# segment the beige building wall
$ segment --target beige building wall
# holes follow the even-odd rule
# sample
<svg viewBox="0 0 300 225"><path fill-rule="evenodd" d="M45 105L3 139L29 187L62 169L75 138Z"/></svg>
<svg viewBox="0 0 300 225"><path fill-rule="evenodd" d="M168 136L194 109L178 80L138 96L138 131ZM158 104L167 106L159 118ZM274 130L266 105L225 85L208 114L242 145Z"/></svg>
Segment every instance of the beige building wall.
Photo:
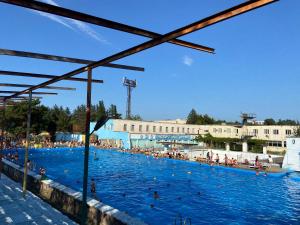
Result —
<svg viewBox="0 0 300 225"><path fill-rule="evenodd" d="M139 134L170 134L187 135L210 134L215 137L232 138L241 138L247 136L253 139L266 140L268 145L267 150L270 151L281 151L285 150L286 146L286 138L291 137L297 127L295 126L284 126L276 125L272 126L262 125L247 125L243 126L223 125L193 125L178 123L164 121L156 122L139 121L127 120L116 119L114 122L114 131L125 131L130 133Z"/></svg>

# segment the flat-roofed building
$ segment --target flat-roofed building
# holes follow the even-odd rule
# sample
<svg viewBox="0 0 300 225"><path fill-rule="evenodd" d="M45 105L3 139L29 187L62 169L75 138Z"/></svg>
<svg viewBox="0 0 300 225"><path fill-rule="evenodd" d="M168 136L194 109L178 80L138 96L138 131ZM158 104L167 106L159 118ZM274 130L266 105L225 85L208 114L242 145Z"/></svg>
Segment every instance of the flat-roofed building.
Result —
<svg viewBox="0 0 300 225"><path fill-rule="evenodd" d="M279 152L286 150L286 139L292 136L297 126L288 126L274 125L270 126L264 125L228 125L224 124L220 125L196 125L186 124L181 121L177 123L174 121L141 121L117 119L110 119L100 130L95 133L99 139L106 140L112 140L118 143L118 147L131 148L135 147L146 148L158 148L173 145L195 145L199 144L193 139L198 135L210 134L214 137L225 138L230 138L245 139L243 138L262 140L266 141L268 151ZM91 127L92 129L96 123L91 123Z"/></svg>

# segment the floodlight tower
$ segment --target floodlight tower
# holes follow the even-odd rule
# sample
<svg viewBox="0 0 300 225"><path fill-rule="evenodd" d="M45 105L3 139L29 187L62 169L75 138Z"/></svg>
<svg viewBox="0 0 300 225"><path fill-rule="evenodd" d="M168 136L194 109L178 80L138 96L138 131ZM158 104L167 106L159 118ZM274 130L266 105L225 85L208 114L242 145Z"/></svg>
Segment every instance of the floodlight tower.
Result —
<svg viewBox="0 0 300 225"><path fill-rule="evenodd" d="M134 89L137 85L137 84L136 80L130 80L125 77L123 79L123 85L127 87L127 104L126 115L126 119L130 119L131 117L131 92L133 87Z"/></svg>

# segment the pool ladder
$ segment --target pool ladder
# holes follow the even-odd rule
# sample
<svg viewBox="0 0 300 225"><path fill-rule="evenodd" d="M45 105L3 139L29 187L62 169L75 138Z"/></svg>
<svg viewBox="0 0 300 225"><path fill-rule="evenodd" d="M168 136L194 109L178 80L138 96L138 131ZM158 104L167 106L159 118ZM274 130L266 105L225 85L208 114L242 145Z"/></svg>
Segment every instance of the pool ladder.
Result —
<svg viewBox="0 0 300 225"><path fill-rule="evenodd" d="M179 213L179 215L175 217L174 225L192 225L191 220L191 218L183 218Z"/></svg>

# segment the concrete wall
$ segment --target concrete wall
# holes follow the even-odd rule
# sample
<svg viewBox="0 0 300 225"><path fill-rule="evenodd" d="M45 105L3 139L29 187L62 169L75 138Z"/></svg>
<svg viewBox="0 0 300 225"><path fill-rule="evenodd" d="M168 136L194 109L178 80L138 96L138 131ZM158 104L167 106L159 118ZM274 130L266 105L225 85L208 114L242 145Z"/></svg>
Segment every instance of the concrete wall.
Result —
<svg viewBox="0 0 300 225"><path fill-rule="evenodd" d="M267 160L269 156L266 154L261 154L246 152L229 151L212 149L208 149L204 150L194 150L188 153L188 156L192 159L195 157L201 157L206 158L206 155L207 151L211 152L213 153L213 157L214 161L217 153L218 154L220 158L220 162L224 162L225 154L231 159L231 158L238 159L236 160L240 163L243 163L245 160L246 159L250 161L255 161L256 156L258 156L259 160ZM274 161L274 163L281 162L282 162L282 157L280 156L272 155L272 157Z"/></svg>
<svg viewBox="0 0 300 225"><path fill-rule="evenodd" d="M75 221L80 222L80 216L82 200L82 196L81 192L79 192L51 180L45 180L41 181L41 176L29 171L28 178L28 182L27 189L44 200L50 204L55 208L67 215ZM94 199L88 198L88 224L91 225L147 225L138 219L131 217L127 214L102 203ZM4 174L17 182L22 183L23 175L23 168L13 163L3 159L3 172Z"/></svg>
<svg viewBox="0 0 300 225"><path fill-rule="evenodd" d="M284 158L283 164L283 168L292 170L299 171L300 173L300 138L288 138L287 141L287 151Z"/></svg>

